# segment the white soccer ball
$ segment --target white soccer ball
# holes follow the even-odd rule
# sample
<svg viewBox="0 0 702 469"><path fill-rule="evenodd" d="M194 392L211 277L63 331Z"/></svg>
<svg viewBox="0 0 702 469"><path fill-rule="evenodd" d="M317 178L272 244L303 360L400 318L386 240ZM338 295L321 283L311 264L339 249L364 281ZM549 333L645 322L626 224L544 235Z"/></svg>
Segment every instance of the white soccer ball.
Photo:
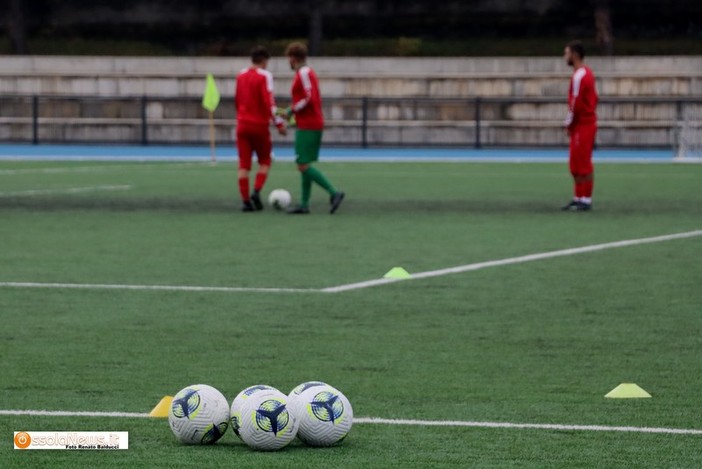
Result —
<svg viewBox="0 0 702 469"><path fill-rule="evenodd" d="M291 391L288 397L290 409L299 423L298 436L303 442L311 446L330 446L340 442L346 437L352 426L353 420L353 410L349 401L341 391L325 383L317 381L313 381L300 384Z"/></svg>
<svg viewBox="0 0 702 469"><path fill-rule="evenodd" d="M269 451L281 449L291 442L296 436L298 427L297 421L289 410L287 396L276 389L265 389L254 392L243 401L239 410L238 423L238 433L241 439L250 447L257 450Z"/></svg>
<svg viewBox="0 0 702 469"><path fill-rule="evenodd" d="M225 397L216 389L203 383L186 387L177 393L174 397L169 410L168 418L170 427L174 434L182 443L191 444L213 444L223 436L229 424L229 406Z"/></svg>
<svg viewBox="0 0 702 469"><path fill-rule="evenodd" d="M239 430L241 418L241 409L244 402L254 393L266 390L276 390L274 387L266 385L260 384L258 385L250 386L240 392L234 399L230 409L231 427L235 434L240 438Z"/></svg>
<svg viewBox="0 0 702 469"><path fill-rule="evenodd" d="M291 200L291 194L287 190L283 189L274 189L269 195L268 199L269 205L278 210L283 210L290 206Z"/></svg>

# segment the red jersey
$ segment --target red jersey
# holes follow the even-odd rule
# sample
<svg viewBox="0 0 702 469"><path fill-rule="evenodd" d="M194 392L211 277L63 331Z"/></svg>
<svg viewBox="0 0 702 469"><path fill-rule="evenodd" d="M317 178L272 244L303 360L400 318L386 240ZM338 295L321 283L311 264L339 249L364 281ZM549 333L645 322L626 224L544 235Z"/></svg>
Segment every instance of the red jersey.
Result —
<svg viewBox="0 0 702 469"><path fill-rule="evenodd" d="M308 66L304 66L296 72L291 91L292 97L292 109L295 114L296 125L299 129L306 130L322 130L324 126L324 121L321 104L321 98L318 81L315 72Z"/></svg>
<svg viewBox="0 0 702 469"><path fill-rule="evenodd" d="M237 78L236 85L235 105L237 113L237 121L268 126L272 119L279 126L283 124L283 120L275 115L276 107L273 94L274 90L272 74L264 69L255 67L251 67L241 71Z"/></svg>
<svg viewBox="0 0 702 469"><path fill-rule="evenodd" d="M596 107L598 102L598 96L594 74L588 67L582 66L574 72L570 82L568 97L569 112L566 121L566 127L570 128L577 125L597 125Z"/></svg>

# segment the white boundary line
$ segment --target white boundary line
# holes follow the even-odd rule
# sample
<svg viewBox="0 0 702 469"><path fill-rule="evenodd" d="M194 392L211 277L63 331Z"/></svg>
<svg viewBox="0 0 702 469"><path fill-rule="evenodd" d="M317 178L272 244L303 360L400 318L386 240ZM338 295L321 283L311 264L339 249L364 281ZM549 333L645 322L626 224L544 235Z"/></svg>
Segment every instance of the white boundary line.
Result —
<svg viewBox="0 0 702 469"><path fill-rule="evenodd" d="M371 424L417 426L467 427L477 428L533 429L540 430L614 432L673 434L702 435L702 430L696 429L687 429L648 427L620 426L586 425L552 424L497 422L434 420L395 419L389 419L373 417L354 418L354 424ZM65 411L31 410L0 410L0 416L52 416L85 417L128 418L150 418L149 413L111 412Z"/></svg>
<svg viewBox="0 0 702 469"><path fill-rule="evenodd" d="M468 156L367 156L363 155L335 156L324 155L324 163L467 163L499 163L522 164L567 163L567 149L563 156L551 157L542 157L480 156L476 157ZM0 161L10 161L33 162L37 161L52 162L133 162L143 163L152 162L177 163L182 162L209 163L209 155L195 156L161 156L139 155L132 156L116 155L107 156L101 155L90 156L42 155L37 156L17 155L0 155ZM696 160L680 161L671 156L666 158L652 157L606 157L597 159L597 164L698 164L702 161ZM237 156L218 155L217 162L235 163L239 160ZM295 156L276 156L272 159L277 162L295 162Z"/></svg>
<svg viewBox="0 0 702 469"><path fill-rule="evenodd" d="M42 174L86 173L109 172L116 169L152 168L166 167L170 168L174 166L193 166L203 164L196 162L186 162L140 163L126 162L122 164L116 164L97 166L51 167L39 168L4 169L0 169L0 176L9 175ZM207 164L210 164L208 160Z"/></svg>
<svg viewBox="0 0 702 469"><path fill-rule="evenodd" d="M418 279L442 276L478 270L491 267L511 265L546 259L560 257L624 247L702 236L702 229L688 232L644 238L634 239L559 250L497 260L463 265L442 269L413 273L409 279ZM372 280L335 286L322 289L323 292L334 293L362 289L400 281L404 279L390 279L382 278Z"/></svg>
<svg viewBox="0 0 702 469"><path fill-rule="evenodd" d="M10 192L0 192L0 197L9 197L28 196L41 195L64 194L69 194L100 191L114 191L129 190L133 187L130 185L104 185L100 186L80 187L65 188L29 190Z"/></svg>
<svg viewBox="0 0 702 469"><path fill-rule="evenodd" d="M0 282L0 287L23 288L67 289L119 290L173 291L202 292L253 292L276 293L294 293L317 292L321 291L317 289L279 288L253 287L227 287L205 286L187 286L165 285L140 285L118 284L83 284L61 283L19 282Z"/></svg>
<svg viewBox="0 0 702 469"><path fill-rule="evenodd" d="M208 292L252 292L275 293L336 293L363 289L398 282L406 279L395 279L382 278L324 288L282 288L191 286L163 285L94 284L52 283L30 282L0 282L0 287L19 288L79 289L134 290ZM533 254L497 260L468 264L442 269L420 272L411 275L407 280L429 278L479 270L492 267L519 264L534 261L631 246L647 244L702 236L702 229L688 232L619 241Z"/></svg>
<svg viewBox="0 0 702 469"><path fill-rule="evenodd" d="M147 418L151 416L147 413L113 412L81 411L59 411L37 410L0 410L0 416L43 416L94 417L130 418Z"/></svg>
<svg viewBox="0 0 702 469"><path fill-rule="evenodd" d="M353 423L364 424L381 424L394 425L427 426L465 427L480 428L536 429L544 430L575 431L625 432L644 433L687 434L702 435L702 430L696 429L687 429L644 427L621 426L584 425L550 424L496 422L461 421L445 421L415 420L391 419L377 418L371 417L369 418L355 418Z"/></svg>

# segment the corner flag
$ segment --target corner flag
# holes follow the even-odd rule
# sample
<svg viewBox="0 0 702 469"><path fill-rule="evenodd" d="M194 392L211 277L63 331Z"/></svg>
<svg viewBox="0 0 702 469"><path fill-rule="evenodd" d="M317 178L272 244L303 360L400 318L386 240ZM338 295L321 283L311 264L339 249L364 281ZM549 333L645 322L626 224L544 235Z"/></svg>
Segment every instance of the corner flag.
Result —
<svg viewBox="0 0 702 469"><path fill-rule="evenodd" d="M202 101L202 106L207 110L212 113L217 108L220 101L220 94L217 88L213 75L210 73L208 73L206 79L206 85Z"/></svg>

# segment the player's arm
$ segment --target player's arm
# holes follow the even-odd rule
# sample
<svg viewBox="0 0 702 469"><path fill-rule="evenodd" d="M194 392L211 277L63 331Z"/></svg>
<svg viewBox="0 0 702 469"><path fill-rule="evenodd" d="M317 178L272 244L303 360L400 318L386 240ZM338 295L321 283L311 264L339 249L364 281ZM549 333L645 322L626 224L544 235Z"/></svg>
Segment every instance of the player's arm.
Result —
<svg viewBox="0 0 702 469"><path fill-rule="evenodd" d="M586 100L589 95L590 91L594 86L594 84L590 76L585 76L582 80L580 84L580 91L577 97L574 101L573 107L575 115L580 115L587 109L587 105Z"/></svg>
<svg viewBox="0 0 702 469"><path fill-rule="evenodd" d="M305 93L304 97L296 102L292 104L291 110L294 114L304 109L308 105L311 100L313 91L312 84L309 74L310 74L310 70L308 67L304 67L299 70L299 76Z"/></svg>
<svg viewBox="0 0 702 469"><path fill-rule="evenodd" d="M281 135L286 135L287 131L286 130L285 123L282 117L278 115L278 110L276 104L275 104L273 79L271 74L266 74L265 88L262 93L263 99L267 109L270 111L270 117Z"/></svg>
<svg viewBox="0 0 702 469"><path fill-rule="evenodd" d="M571 102L569 104L569 112L566 118L566 126L569 130L574 125L577 120L578 116L582 114L585 108L584 97L586 94L584 91L587 87L593 85L588 81L591 81L584 68L581 68L575 72L573 78Z"/></svg>

